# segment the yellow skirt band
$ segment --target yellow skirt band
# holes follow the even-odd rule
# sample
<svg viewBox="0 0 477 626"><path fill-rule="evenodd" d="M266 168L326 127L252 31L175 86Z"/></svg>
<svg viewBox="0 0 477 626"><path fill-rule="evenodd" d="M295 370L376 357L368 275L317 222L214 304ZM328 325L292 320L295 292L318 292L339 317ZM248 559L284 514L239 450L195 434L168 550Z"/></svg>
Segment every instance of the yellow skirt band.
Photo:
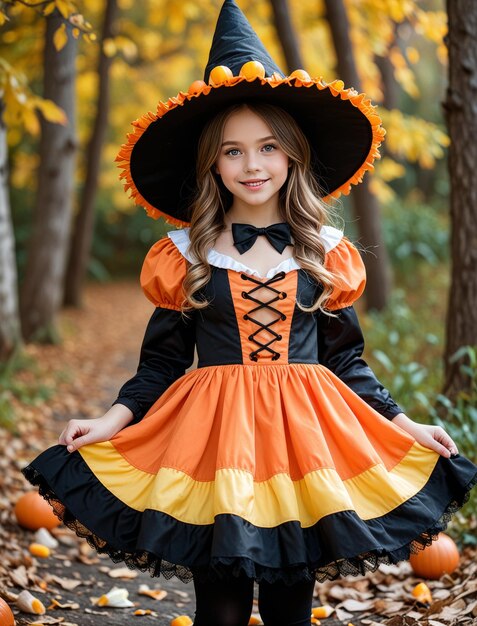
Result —
<svg viewBox="0 0 477 626"><path fill-rule="evenodd" d="M280 473L265 481L255 482L251 473L242 469L217 469L214 481L197 481L178 469L163 467L154 475L133 467L108 441L82 447L79 452L99 481L124 504L138 511L151 509L163 512L182 522L199 525L213 524L215 515L224 514L237 515L258 527L274 527L289 521L299 521L302 527L311 527L324 516L346 510L353 510L364 520L372 519L386 514L419 492L427 482L439 458L439 454L415 442L401 462L389 471L380 463L350 479L342 480L334 469L327 468L309 472L300 480L292 481L288 474Z"/></svg>

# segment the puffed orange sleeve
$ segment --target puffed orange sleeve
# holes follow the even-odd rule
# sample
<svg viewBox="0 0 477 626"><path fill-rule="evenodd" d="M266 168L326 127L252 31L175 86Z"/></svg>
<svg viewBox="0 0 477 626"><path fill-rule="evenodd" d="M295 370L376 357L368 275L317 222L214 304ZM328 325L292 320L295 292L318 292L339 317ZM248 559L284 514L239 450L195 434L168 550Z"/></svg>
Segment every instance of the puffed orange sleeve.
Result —
<svg viewBox="0 0 477 626"><path fill-rule="evenodd" d="M363 293L366 283L366 274L364 264L360 254L356 247L344 236L337 245L328 252L325 257L325 267L334 274L334 288L326 303L327 310L336 310L351 306Z"/></svg>
<svg viewBox="0 0 477 626"><path fill-rule="evenodd" d="M166 236L151 247L144 260L140 276L140 284L147 298L158 307L176 310L181 310L181 305L184 299L182 284L187 270L186 261L171 239Z"/></svg>

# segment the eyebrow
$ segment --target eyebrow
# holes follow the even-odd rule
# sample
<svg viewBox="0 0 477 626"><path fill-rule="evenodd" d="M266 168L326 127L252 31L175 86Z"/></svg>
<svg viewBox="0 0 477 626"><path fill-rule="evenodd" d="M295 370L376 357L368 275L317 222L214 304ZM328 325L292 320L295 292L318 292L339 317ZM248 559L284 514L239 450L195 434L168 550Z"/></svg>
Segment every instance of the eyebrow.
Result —
<svg viewBox="0 0 477 626"><path fill-rule="evenodd" d="M236 145L241 145L241 142L239 141L226 141L222 143L222 146L229 145L229 144ZM257 143L260 143L267 140L274 139L274 140L277 139L273 136L272 135L265 137L258 140L257 139Z"/></svg>

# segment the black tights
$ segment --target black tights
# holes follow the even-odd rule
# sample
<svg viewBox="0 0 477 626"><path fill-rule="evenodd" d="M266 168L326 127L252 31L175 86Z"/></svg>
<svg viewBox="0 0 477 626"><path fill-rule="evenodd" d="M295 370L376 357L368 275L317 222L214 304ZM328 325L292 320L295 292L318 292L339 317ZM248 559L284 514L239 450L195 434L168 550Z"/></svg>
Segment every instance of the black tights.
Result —
<svg viewBox="0 0 477 626"><path fill-rule="evenodd" d="M196 596L196 614L194 626L247 626L252 611L254 582L251 578L242 577L224 581L210 582L197 581L194 577L194 585ZM290 586L280 583L271 584L264 582L259 583L259 612L265 626L309 626L310 621L314 581L307 581Z"/></svg>

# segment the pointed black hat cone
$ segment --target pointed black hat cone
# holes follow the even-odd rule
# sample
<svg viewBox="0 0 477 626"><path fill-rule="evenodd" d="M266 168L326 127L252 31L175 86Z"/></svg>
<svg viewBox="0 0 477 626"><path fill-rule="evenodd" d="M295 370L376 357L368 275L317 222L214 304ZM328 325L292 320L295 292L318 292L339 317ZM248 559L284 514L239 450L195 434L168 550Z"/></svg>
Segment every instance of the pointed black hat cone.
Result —
<svg viewBox="0 0 477 626"><path fill-rule="evenodd" d="M271 76L276 71L282 78L284 74L276 64L271 57L241 10L233 0L225 0L219 15L204 75L204 81L208 83L211 70L216 66L225 65L232 70L234 76L238 76L242 65L249 61L260 61L265 68L266 76Z"/></svg>

